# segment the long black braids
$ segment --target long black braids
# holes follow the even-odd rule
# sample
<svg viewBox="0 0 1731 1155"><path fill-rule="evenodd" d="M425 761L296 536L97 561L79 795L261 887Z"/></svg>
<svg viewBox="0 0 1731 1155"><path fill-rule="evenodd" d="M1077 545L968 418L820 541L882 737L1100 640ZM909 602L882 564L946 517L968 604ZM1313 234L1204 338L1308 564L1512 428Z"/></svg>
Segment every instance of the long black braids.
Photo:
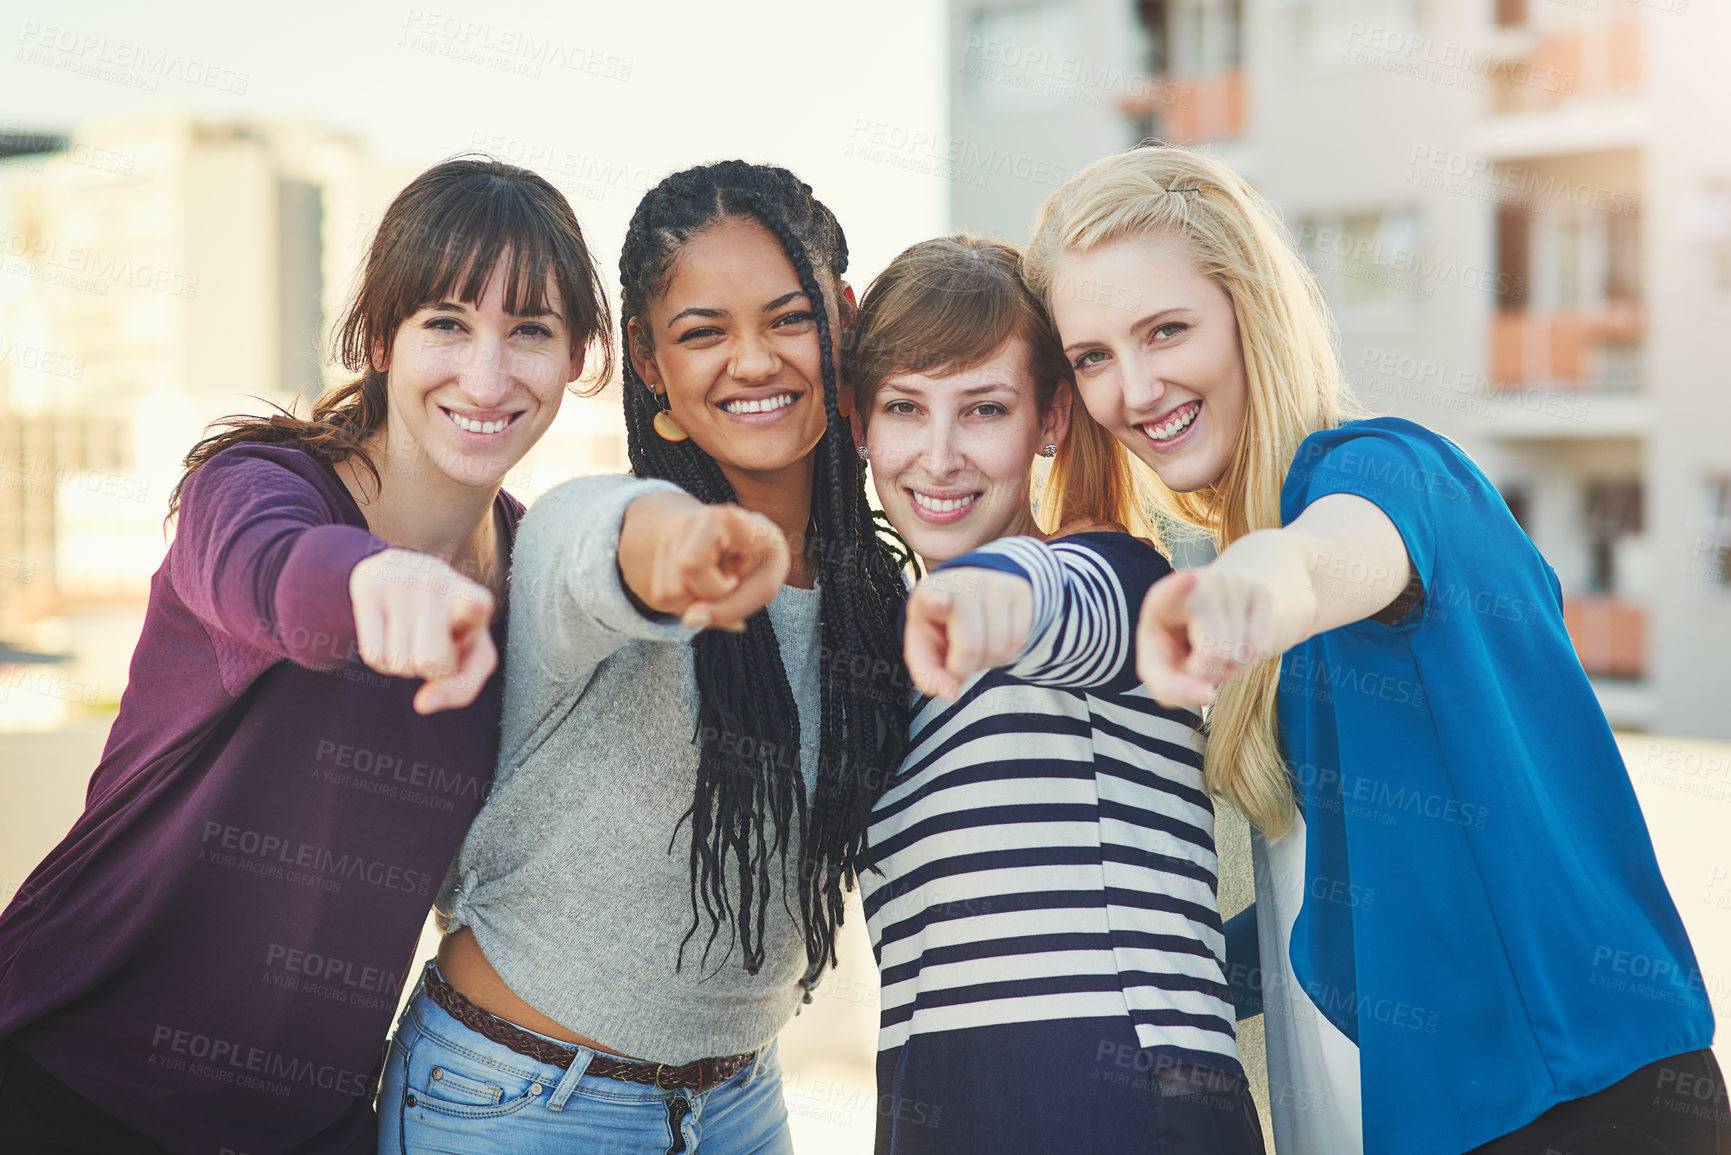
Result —
<svg viewBox="0 0 1731 1155"><path fill-rule="evenodd" d="M727 219L752 219L771 231L785 251L816 314L827 428L814 453L811 535L806 551L816 554L821 626L819 764L809 805L800 768L800 721L768 613L753 614L742 634L705 630L692 643L700 705L694 739L699 745L699 766L689 818L693 921L686 944L700 927L700 907L711 923L704 958L727 922L752 974L762 966L772 859L787 884L789 847L797 842L799 915L808 957L802 983L809 989L835 961L836 932L861 854L871 808L906 751L907 687L902 678L898 611L905 595L901 572L911 554L893 533L883 535L865 496L865 472L839 407L834 348L819 265L837 282L847 266L847 243L838 222L803 182L783 168L726 161L674 173L644 195L632 219L621 254L624 405L631 467L637 476L665 478L706 503L737 500L718 465L692 441L668 442L652 429L658 404L630 363L631 319L647 331L650 301L664 290L680 248L697 234Z"/></svg>

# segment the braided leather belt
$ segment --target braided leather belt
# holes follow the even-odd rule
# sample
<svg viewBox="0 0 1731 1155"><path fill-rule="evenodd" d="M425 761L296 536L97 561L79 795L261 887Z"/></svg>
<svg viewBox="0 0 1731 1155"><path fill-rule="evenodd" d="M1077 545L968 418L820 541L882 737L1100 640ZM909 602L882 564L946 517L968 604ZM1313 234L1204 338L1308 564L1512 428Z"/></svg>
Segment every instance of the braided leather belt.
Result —
<svg viewBox="0 0 1731 1155"><path fill-rule="evenodd" d="M460 1023L484 1037L534 1060L568 1070L576 1057L576 1047L540 1037L476 1005L428 969L423 982L430 999ZM584 1072L617 1080L651 1085L664 1090L690 1089L699 1093L734 1076L753 1062L757 1052L724 1057L701 1059L677 1066L619 1059L597 1052Z"/></svg>

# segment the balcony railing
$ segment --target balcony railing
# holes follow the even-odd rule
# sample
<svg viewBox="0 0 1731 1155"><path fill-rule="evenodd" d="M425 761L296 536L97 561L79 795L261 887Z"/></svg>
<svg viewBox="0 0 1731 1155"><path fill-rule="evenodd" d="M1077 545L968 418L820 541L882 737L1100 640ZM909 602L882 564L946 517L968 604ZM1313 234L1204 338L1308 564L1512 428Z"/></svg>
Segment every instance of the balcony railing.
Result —
<svg viewBox="0 0 1731 1155"><path fill-rule="evenodd" d="M1612 302L1598 309L1549 312L1529 311L1499 311L1493 315L1490 337L1490 378L1496 385L1548 384L1564 388L1616 390L1634 389L1639 385L1638 362L1643 323L1642 307L1632 302Z"/></svg>
<svg viewBox="0 0 1731 1155"><path fill-rule="evenodd" d="M1555 107L1570 101L1611 99L1636 95L1643 85L1641 24L1637 18L1618 17L1543 36L1528 56L1502 60L1493 68L1495 111L1504 114L1531 112Z"/></svg>
<svg viewBox="0 0 1731 1155"><path fill-rule="evenodd" d="M1642 607L1609 595L1576 595L1564 598L1564 622L1582 665L1589 675L1639 680L1646 673L1646 612Z"/></svg>
<svg viewBox="0 0 1731 1155"><path fill-rule="evenodd" d="M1156 133L1170 144L1235 139L1243 135L1246 125L1246 107L1244 73L1239 68L1204 76L1170 78L1144 92L1124 95L1119 102L1121 110L1132 116L1153 116L1157 118Z"/></svg>

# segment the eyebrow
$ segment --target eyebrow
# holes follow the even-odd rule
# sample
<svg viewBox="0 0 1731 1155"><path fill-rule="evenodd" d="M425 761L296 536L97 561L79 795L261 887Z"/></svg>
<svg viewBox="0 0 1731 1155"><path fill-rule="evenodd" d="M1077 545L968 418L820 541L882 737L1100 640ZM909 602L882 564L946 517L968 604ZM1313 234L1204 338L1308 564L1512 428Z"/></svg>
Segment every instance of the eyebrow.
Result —
<svg viewBox="0 0 1731 1155"><path fill-rule="evenodd" d="M721 318L729 315L726 310L695 306L681 311L669 320L668 327L689 316L703 318ZM761 312L767 313L782 307L797 298L805 297L803 290L795 290L769 302L762 307Z"/></svg>
<svg viewBox="0 0 1731 1155"><path fill-rule="evenodd" d="M1015 391L1014 386L1006 381L993 381L963 389L960 396L971 397L997 391ZM926 390L917 387L893 385L886 385L883 391L901 393L924 397Z"/></svg>
<svg viewBox="0 0 1731 1155"><path fill-rule="evenodd" d="M436 312L463 313L468 311L468 306L458 302L448 301L440 301L427 307ZM525 313L510 314L513 316L536 319L543 318L551 318L558 319L560 315L548 308L535 313Z"/></svg>
<svg viewBox="0 0 1731 1155"><path fill-rule="evenodd" d="M1178 305L1166 308L1147 315L1135 322L1130 328L1130 333L1135 334L1147 328L1158 324L1169 315L1192 312L1191 307ZM1072 343L1064 346L1064 354L1069 355L1072 351L1099 344L1097 340L1087 340Z"/></svg>

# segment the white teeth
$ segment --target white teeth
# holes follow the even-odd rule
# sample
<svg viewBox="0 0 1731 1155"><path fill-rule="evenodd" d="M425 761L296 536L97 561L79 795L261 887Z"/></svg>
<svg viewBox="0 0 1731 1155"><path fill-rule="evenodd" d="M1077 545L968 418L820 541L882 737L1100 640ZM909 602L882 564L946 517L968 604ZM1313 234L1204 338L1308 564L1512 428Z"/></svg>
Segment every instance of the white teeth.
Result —
<svg viewBox="0 0 1731 1155"><path fill-rule="evenodd" d="M1200 402L1192 403L1161 425L1143 425L1143 430L1152 440L1159 441L1169 440L1188 428L1200 412Z"/></svg>
<svg viewBox="0 0 1731 1155"><path fill-rule="evenodd" d="M961 498L945 499L930 497L919 492L910 490L911 497L915 503L932 512L941 513L952 512L972 504L978 498L979 494L972 494Z"/></svg>
<svg viewBox="0 0 1731 1155"><path fill-rule="evenodd" d="M511 422L509 418L486 422L474 421L452 411L450 415L454 423L460 428L473 433L489 434L501 431Z"/></svg>
<svg viewBox="0 0 1731 1155"><path fill-rule="evenodd" d="M735 400L722 403L721 408L731 414L757 413L774 411L792 404L796 397L791 394L782 394L760 400Z"/></svg>

